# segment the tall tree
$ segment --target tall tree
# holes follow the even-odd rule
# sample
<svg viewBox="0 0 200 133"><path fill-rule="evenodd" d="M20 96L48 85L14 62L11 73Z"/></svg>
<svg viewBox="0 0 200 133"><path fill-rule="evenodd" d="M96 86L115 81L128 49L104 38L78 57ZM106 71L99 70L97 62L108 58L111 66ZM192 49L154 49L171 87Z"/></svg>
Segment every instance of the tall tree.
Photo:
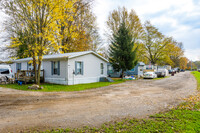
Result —
<svg viewBox="0 0 200 133"><path fill-rule="evenodd" d="M62 39L55 40L58 44L60 48L59 51L57 48L56 50L52 49L48 52L45 54L54 53L60 53L73 52L89 50L98 51L100 46L101 40L98 32L98 28L96 22L96 17L93 13L91 9L91 5L93 1L94 0L76 0L72 1L64 0L70 4L71 4L72 8L67 8L63 9L61 13L57 13L63 17L57 17L56 24L54 28L55 30L57 27L57 36L61 38L62 36ZM17 22L13 23L13 18L11 18L10 21L6 21L6 28L5 28L12 38L13 36L16 37L23 39L24 40L22 41L21 39L21 45L18 47L13 47L13 52L12 56L19 58L29 57L32 55L28 55L25 51L29 51L27 45L30 42L26 43L27 39L23 38L30 38L30 36L26 37L27 33L22 32L21 25L18 24L21 22ZM5 3L8 5L8 3L4 2ZM11 1L15 1L17 0L13 0ZM53 2L48 1L51 3Z"/></svg>
<svg viewBox="0 0 200 133"><path fill-rule="evenodd" d="M116 34L118 31L122 22L124 22L126 26L127 26L130 31L130 35L131 35L133 40L135 44L133 48L133 50L140 45L137 45L141 42L141 38L143 33L143 27L141 22L138 16L134 10L133 9L129 12L125 7L118 7L118 9L114 10L109 14L107 22L106 21L107 26L107 30L106 34L108 38L109 43L112 39L113 34Z"/></svg>
<svg viewBox="0 0 200 133"><path fill-rule="evenodd" d="M133 39L135 40L135 42L141 37L143 30L143 28L140 20L136 13L133 9L129 12L128 11L125 7L120 8L120 7L116 10L114 10L110 13L107 21L108 33L111 39L113 34L117 33L120 27L122 22L126 23L125 24L129 29Z"/></svg>
<svg viewBox="0 0 200 133"><path fill-rule="evenodd" d="M100 45L100 38L96 22L96 17L91 10L91 5L92 1L90 0L76 0L78 1L74 3L75 10L74 13L70 14L73 16L73 21L69 19L67 19L65 20L68 25L63 25L61 28L61 30L60 34L63 35L64 35L64 37L62 41L62 52L66 53L67 52L75 52L80 51L91 50L96 51L98 48L99 43ZM73 33L76 33L76 35L74 38ZM76 27L74 27L72 26L76 25Z"/></svg>
<svg viewBox="0 0 200 133"><path fill-rule="evenodd" d="M179 43L176 41L171 37L169 39L168 37L168 42L166 46L164 47L162 53L163 51L163 55L161 59L157 62L159 66L160 65L171 65L173 67L179 67L180 65L180 59L184 54L183 48L182 45L181 46L180 48L180 44L183 44L181 43Z"/></svg>
<svg viewBox="0 0 200 133"><path fill-rule="evenodd" d="M146 21L144 25L144 32L142 40L139 47L139 59L143 59L143 60L147 59L148 62L145 63L158 64L159 60L163 60L164 56L164 50L169 42L169 38L167 38L160 32L159 32L157 28L152 25L149 21Z"/></svg>
<svg viewBox="0 0 200 133"><path fill-rule="evenodd" d="M189 70L193 70L197 69L197 67L193 61L192 60L188 62L187 65L187 69Z"/></svg>
<svg viewBox="0 0 200 133"><path fill-rule="evenodd" d="M8 0L2 0L1 3L4 12L9 16L10 20L10 31L13 31L11 35L11 46L9 47L17 48L23 44L26 43L28 49L23 53L30 54L33 59L33 62L35 74L35 80L37 84L40 84L40 71L43 55L48 53L52 51L58 51L61 47L61 43L64 37L64 34L60 34L62 25L67 25L66 19L73 21L73 17L67 12L74 12L74 6L73 6L76 1L58 0L12 0L6 1ZM18 31L21 31L27 37L21 38L19 37ZM71 36L75 36L77 35L74 31ZM75 25L70 28L74 30Z"/></svg>
<svg viewBox="0 0 200 133"><path fill-rule="evenodd" d="M184 54L183 45L183 44L178 42L174 40L171 44L170 48L168 45L168 56L169 54L171 61L172 59L173 64L171 65L174 67L179 67L180 66L180 62L181 56L182 58Z"/></svg>
<svg viewBox="0 0 200 133"><path fill-rule="evenodd" d="M188 59L185 57L181 57L180 60L180 69L184 69L184 71L187 67Z"/></svg>
<svg viewBox="0 0 200 133"><path fill-rule="evenodd" d="M138 49L133 50L134 44L134 40L128 28L125 23L126 22L122 22L120 25L119 29L115 34L114 32L110 47L109 52L110 57L109 60L115 70L120 71L121 69L122 73L122 79L124 76L124 72L131 69L135 66L137 62L136 57L136 50Z"/></svg>

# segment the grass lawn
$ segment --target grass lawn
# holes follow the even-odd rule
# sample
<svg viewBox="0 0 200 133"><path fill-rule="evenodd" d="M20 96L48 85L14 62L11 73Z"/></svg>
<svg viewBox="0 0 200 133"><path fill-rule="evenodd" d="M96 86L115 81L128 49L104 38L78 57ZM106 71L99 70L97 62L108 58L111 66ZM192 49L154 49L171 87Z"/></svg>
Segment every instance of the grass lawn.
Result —
<svg viewBox="0 0 200 133"><path fill-rule="evenodd" d="M190 98L185 99L186 101L173 109L165 113L161 113L150 116L148 119L127 119L119 121L108 123L103 124L100 128L96 128L88 127L77 129L57 129L49 131L45 131L44 133L72 133L70 132L79 133L83 133L87 132L94 133L103 133L101 132L110 133L120 132L127 133L133 132L136 133L142 133L151 132L155 133L160 132L165 132L169 133L174 132L179 132L183 133L187 132L192 133L200 133L200 93L197 94L197 95L189 97ZM198 82L198 88L200 88L200 73L198 72L192 72L192 73L196 78Z"/></svg>
<svg viewBox="0 0 200 133"><path fill-rule="evenodd" d="M192 71L194 72L190 72L193 74L197 81L198 90L200 90L200 72L196 71Z"/></svg>
<svg viewBox="0 0 200 133"><path fill-rule="evenodd" d="M139 119L141 120L133 119L126 119L119 122L118 122L103 124L101 128L93 128L87 127L80 129L60 129L48 131L43 132L45 133L72 133L70 132L79 133L114 133L118 132L125 133L146 133L153 132L151 133L165 132L169 133L176 132L185 132L196 133L200 132L200 113L199 111L189 110L172 110L166 113L158 114L152 116L151 115L149 119Z"/></svg>
<svg viewBox="0 0 200 133"><path fill-rule="evenodd" d="M36 91L52 92L55 91L80 91L90 89L101 87L108 86L112 84L116 84L125 82L125 80L119 79L115 79L114 81L116 82L101 82L85 84L71 85L63 85L51 84L47 84L45 83L40 85L44 88L41 90L34 90ZM6 85L0 85L0 87L16 89L18 90L33 91L33 90L28 90L27 87L32 85L30 84L23 85L13 84L8 84Z"/></svg>

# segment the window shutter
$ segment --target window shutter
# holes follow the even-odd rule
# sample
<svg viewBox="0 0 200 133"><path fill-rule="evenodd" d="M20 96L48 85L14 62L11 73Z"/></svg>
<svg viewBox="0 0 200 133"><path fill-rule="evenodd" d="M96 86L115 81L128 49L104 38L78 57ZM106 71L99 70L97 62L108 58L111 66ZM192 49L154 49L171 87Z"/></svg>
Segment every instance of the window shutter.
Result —
<svg viewBox="0 0 200 133"><path fill-rule="evenodd" d="M102 74L104 74L104 64L102 62Z"/></svg>
<svg viewBox="0 0 200 133"><path fill-rule="evenodd" d="M77 75L77 62L75 60L75 75Z"/></svg>
<svg viewBox="0 0 200 133"><path fill-rule="evenodd" d="M51 61L51 73L53 76L53 61Z"/></svg>
<svg viewBox="0 0 200 133"><path fill-rule="evenodd" d="M58 75L60 75L60 61L58 61Z"/></svg>
<svg viewBox="0 0 200 133"><path fill-rule="evenodd" d="M81 73L83 76L84 70L84 64L85 63L81 62L81 71L82 69Z"/></svg>

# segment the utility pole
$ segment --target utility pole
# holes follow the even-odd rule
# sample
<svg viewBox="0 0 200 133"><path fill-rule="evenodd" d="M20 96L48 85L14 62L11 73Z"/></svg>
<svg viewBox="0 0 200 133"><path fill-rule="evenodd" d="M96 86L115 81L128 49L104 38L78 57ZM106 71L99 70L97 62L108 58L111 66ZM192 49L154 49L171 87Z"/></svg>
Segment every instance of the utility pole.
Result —
<svg viewBox="0 0 200 133"><path fill-rule="evenodd" d="M192 59L191 61L191 72L192 70Z"/></svg>

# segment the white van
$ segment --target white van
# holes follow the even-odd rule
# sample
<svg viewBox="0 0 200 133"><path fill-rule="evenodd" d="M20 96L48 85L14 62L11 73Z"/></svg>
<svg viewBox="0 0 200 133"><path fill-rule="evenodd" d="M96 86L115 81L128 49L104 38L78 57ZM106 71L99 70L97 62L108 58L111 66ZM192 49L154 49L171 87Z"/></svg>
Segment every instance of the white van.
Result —
<svg viewBox="0 0 200 133"><path fill-rule="evenodd" d="M0 65L0 76L6 76L8 78L13 78L14 76L12 72L11 67L8 65Z"/></svg>
<svg viewBox="0 0 200 133"><path fill-rule="evenodd" d="M169 71L166 69L158 69L156 73L158 77L164 77L169 75Z"/></svg>

